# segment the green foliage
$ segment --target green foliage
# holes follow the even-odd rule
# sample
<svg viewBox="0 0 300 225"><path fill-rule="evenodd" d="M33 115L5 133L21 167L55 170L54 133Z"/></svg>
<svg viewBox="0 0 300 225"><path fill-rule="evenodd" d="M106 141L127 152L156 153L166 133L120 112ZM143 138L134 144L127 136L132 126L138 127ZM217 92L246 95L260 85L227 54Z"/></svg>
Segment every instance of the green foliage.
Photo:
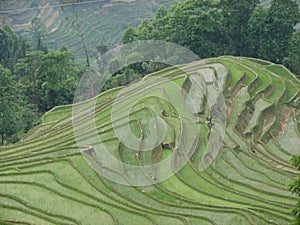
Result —
<svg viewBox="0 0 300 225"><path fill-rule="evenodd" d="M37 70L41 63L42 57L43 57L45 53L41 51L37 51L39 52L27 52L25 58L21 59L20 58L14 68L14 73L18 81L20 82L22 89L24 95L27 96L29 102L35 106L35 111L38 112L38 103L40 100L40 98L38 90L38 85Z"/></svg>
<svg viewBox="0 0 300 225"><path fill-rule="evenodd" d="M26 50L27 46L24 38L18 36L12 31L10 27L6 26L0 28L0 62L3 66L12 70L14 65L18 59L24 57L25 55Z"/></svg>
<svg viewBox="0 0 300 225"><path fill-rule="evenodd" d="M159 8L152 20L145 20L135 29L131 27L125 31L122 40L124 44L132 42L136 40L142 40L161 39L181 45L189 48L203 58L220 55L222 46L218 41L222 39L221 30L221 16L217 9L218 5L218 1L210 1L202 0L200 1L190 0L184 2L175 4L169 13L167 11L164 7Z"/></svg>
<svg viewBox="0 0 300 225"><path fill-rule="evenodd" d="M44 55L38 68L37 69L37 82L38 90L40 98L38 104L39 111L45 112L45 111L49 110L55 106L60 105L67 104L72 102L78 78L78 76L81 71L80 67L75 65L74 61L74 57L70 51L64 47L57 51L52 51Z"/></svg>
<svg viewBox="0 0 300 225"><path fill-rule="evenodd" d="M268 52L265 52L266 38L267 33L266 22L268 14L268 10L264 7L261 5L257 5L257 6L253 12L248 22L248 32L247 30L248 37L248 41L250 46L248 50L249 50L248 55L252 57L263 58L267 58Z"/></svg>
<svg viewBox="0 0 300 225"><path fill-rule="evenodd" d="M300 156L294 156L291 160L292 165L298 170L300 170Z"/></svg>
<svg viewBox="0 0 300 225"><path fill-rule="evenodd" d="M11 74L9 70L4 68L1 64L0 67L0 128L1 142L3 145L5 138L6 138L11 136L17 133L18 129L18 123L20 119L20 115L18 113L18 108L16 91L15 86L16 88L16 83L12 78Z"/></svg>
<svg viewBox="0 0 300 225"><path fill-rule="evenodd" d="M280 63L288 54L288 46L293 34L295 25L300 21L300 15L298 5L295 0L272 0L270 8L268 10L268 14L266 24L267 29L266 52L268 52L268 56L267 59L274 62Z"/></svg>
<svg viewBox="0 0 300 225"><path fill-rule="evenodd" d="M29 100L35 99L33 94L36 89L31 85L30 85L35 75L35 70L38 63L34 55L26 55L26 51L29 47L23 37L17 35L8 27L0 28L0 48L2 49L0 54L1 86L1 139L2 139L1 143L8 142L16 142L18 139L18 133L24 131L31 129L36 118L35 113L36 111L33 104Z"/></svg>
<svg viewBox="0 0 300 225"><path fill-rule="evenodd" d="M137 41L137 35L135 29L131 27L129 27L124 33L122 39L122 43L125 44L131 43L135 41L136 39Z"/></svg>
<svg viewBox="0 0 300 225"><path fill-rule="evenodd" d="M28 101L34 106L36 112L42 113L58 105L67 104L72 102L74 93L79 76L84 72L85 67L81 65L75 64L73 55L66 47L62 47L59 51L51 51L46 54L42 51L36 52L31 52L27 53L25 58L19 60L14 69L15 75L21 86L23 94L28 97Z"/></svg>
<svg viewBox="0 0 300 225"><path fill-rule="evenodd" d="M296 74L300 76L300 32L298 32L293 34L290 44L289 43L288 60L287 58L289 68Z"/></svg>
<svg viewBox="0 0 300 225"><path fill-rule="evenodd" d="M259 0L220 0L220 7L223 18L222 21L222 25L224 26L225 34L225 45L227 46L225 50L225 54L235 55L239 55L243 56L248 54L248 22L254 10L259 2Z"/></svg>
<svg viewBox="0 0 300 225"><path fill-rule="evenodd" d="M124 33L122 40L124 44L139 40L159 39L164 40L178 44L188 48L203 58L213 57L223 55L230 55L249 56L257 58L261 58L278 63L282 63L285 57L292 61L290 64L294 71L298 70L297 60L299 56L297 40L297 36L290 42L295 25L299 22L299 12L297 2L293 0L277 0L271 1L270 7L266 8L259 4L259 0L223 0L219 1L195 0L188 0L174 5L169 12L163 7L159 8L156 13L154 18L150 20L145 20L136 28L129 27Z"/></svg>
<svg viewBox="0 0 300 225"><path fill-rule="evenodd" d="M18 36L8 27L0 28L0 57L2 81L1 100L2 107L1 108L1 124L2 144L5 140L12 142L17 141L17 133L20 133L29 131L42 113L58 105L67 104L72 103L74 93L79 76L86 68L83 66L74 63L74 56L66 47L62 47L59 51L53 51L47 52L46 48L42 44L43 33L40 28L44 26L38 18L33 19L32 27L35 43L34 49L43 51L28 52L29 48L23 38ZM106 50L102 47L102 51Z"/></svg>

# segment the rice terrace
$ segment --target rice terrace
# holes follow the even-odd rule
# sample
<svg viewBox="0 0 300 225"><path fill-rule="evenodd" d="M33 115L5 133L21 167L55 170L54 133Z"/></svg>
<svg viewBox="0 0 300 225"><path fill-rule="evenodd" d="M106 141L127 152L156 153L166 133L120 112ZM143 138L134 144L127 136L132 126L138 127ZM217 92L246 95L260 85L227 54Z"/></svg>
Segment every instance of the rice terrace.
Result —
<svg viewBox="0 0 300 225"><path fill-rule="evenodd" d="M206 102L202 102L201 111L195 118L199 127L201 136L194 155L184 168L175 175L164 182L144 187L135 187L119 185L103 178L90 168L78 150L74 138L71 121L72 106L57 107L44 115L42 124L32 130L20 144L1 148L1 220L5 223L25 223L32 220L37 224L94 224L93 220L105 224L147 224L185 224L287 224L290 219L289 210L297 200L287 189L286 184L291 182L297 175L297 171L288 163L292 154L298 151L298 145L290 145L292 139L299 139L299 101L300 82L284 67L267 62L243 58L221 57L207 60L207 66L213 73L216 79L224 79L224 91L228 114L226 134L222 149L212 166L200 173L198 167L208 139L210 129L207 120ZM137 149L137 154L121 145L111 131L111 124L107 120L113 100L119 89L114 89L98 96L96 108L96 124L99 135L103 137L113 153L121 161L134 164L156 163L172 153L185 134L180 132L180 119L169 103L158 99L147 99L136 106L131 113L131 122L136 132L144 132L141 125L153 115L158 115L170 125L164 145L144 154ZM176 79L181 86L191 79L185 76L177 69L167 69L152 75ZM184 66L201 76L201 65L196 62ZM167 99L169 91L161 88ZM279 73L284 73L286 78L279 77ZM126 172L118 175L126 178Z"/></svg>
<svg viewBox="0 0 300 225"><path fill-rule="evenodd" d="M219 17L219 12L228 10L227 5L218 10L222 2L251 3L242 0L207 1L203 0L169 1L101 1L95 10L100 10L105 19L99 22L92 21L90 12L97 1L77 8L82 1L56 1L60 4L66 3L65 14L60 15L55 7L47 8L48 1L14 2L21 7L34 8L49 32L43 35L33 28L33 36L28 33L26 20L32 17L28 10L24 13L5 10L10 5L9 1L0 1L0 23L12 25L14 31L5 26L0 27L0 40L11 37L11 41L0 45L1 52L7 44L7 55L0 53L0 132L2 140L0 147L0 225L18 224L147 225L299 225L300 161L296 158L300 153L300 51L295 46L300 45L299 31L295 29L300 20L292 22L291 38L284 44L291 45L278 51L271 46L277 39L259 39L260 43L248 41L246 47L237 41L244 38L243 34L222 36L222 32L240 29L230 25L226 29L220 28L230 13ZM141 52L148 51L158 58L156 63L133 52L128 53L128 59L137 61L120 69L121 56L110 61L105 59L107 54L120 52L112 48L119 43L145 43L146 37L173 42L197 53L200 57L196 60L184 61L184 51L172 55L178 64L165 63L160 56L169 53L163 48L152 49L146 44L137 49ZM23 126L14 132L5 131L7 124L14 124L9 116L20 109L15 104L25 108L15 120ZM253 7L252 11L272 16L279 0L270 0L269 12L264 6ZM116 23L121 16L123 4L135 6L127 13L133 16L122 24ZM197 16L216 23L194 28L198 24ZM249 15L246 28L254 30L250 23L256 24L255 16ZM108 8L115 17L110 27L108 20ZM33 37L29 44L20 36ZM85 18L76 24L77 13ZM184 36L185 29L191 29L191 36ZM100 35L92 29L109 31ZM134 15L143 2L147 5ZM189 23L181 23L187 14ZM25 49L23 54L17 53L21 47ZM101 69L107 61L109 69ZM196 35L208 35L197 40ZM101 92L96 79L101 80ZM150 13L151 3L156 7ZM83 77L91 83L85 85ZM78 25L78 33L72 31ZM154 17L145 22L141 19ZM74 9L67 12L71 4ZM129 27L141 23L137 28ZM169 10L158 8L163 5ZM69 35L64 29L72 30ZM22 120L30 122L23 125ZM296 1L286 0L295 3L299 11ZM272 55L266 54L272 50Z"/></svg>

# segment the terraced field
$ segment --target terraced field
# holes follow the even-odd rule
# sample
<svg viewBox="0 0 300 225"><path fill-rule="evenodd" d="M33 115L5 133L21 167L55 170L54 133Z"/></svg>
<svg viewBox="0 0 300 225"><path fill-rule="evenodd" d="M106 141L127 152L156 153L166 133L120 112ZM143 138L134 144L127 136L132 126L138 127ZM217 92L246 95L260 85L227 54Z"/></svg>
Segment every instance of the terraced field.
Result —
<svg viewBox="0 0 300 225"><path fill-rule="evenodd" d="M80 36L83 32L86 40L86 45L89 53L92 57L96 55L96 51L95 47L100 43L104 43L111 47L119 43L123 32L130 26L137 26L144 18L153 18L155 11L162 5L168 7L181 0L155 0L151 1L139 0L107 0L85 1L86 3L79 6L66 6L63 11L60 7L61 0L50 1L44 0L35 0L31 1L23 0L12 0L8 1L2 1L0 7L0 24L8 24L16 31L26 37L30 37L30 26L31 20L35 17L39 17L45 25L46 29L43 41L50 49L58 49L62 46L67 46L75 55L77 59L85 58Z"/></svg>
<svg viewBox="0 0 300 225"><path fill-rule="evenodd" d="M80 120L76 120L76 129L72 123L72 106L57 107L44 115L40 125L34 128L22 142L15 145L0 148L0 223L5 224L176 224L215 224L219 225L246 224L275 224L279 225L288 224L291 219L290 210L296 203L297 199L287 189L287 185L299 174L288 164L292 154L299 153L299 118L300 81L284 67L260 60L226 56L188 64L164 70L145 77L143 82L150 81L151 85L136 90L133 85L130 93L118 102L114 112L113 107L121 88L110 90L97 97L95 108L95 120L96 138L85 119L90 114L91 100L77 105L82 109ZM124 118L118 114L141 93L145 93L155 90L155 96L142 99L132 106L127 126ZM140 142L136 147L129 147L117 137L120 131L129 129ZM105 150L118 161L140 168L138 181L129 166L114 167L105 155ZM225 136L220 151L216 153L214 143L218 143L218 127L227 116ZM220 115L220 96L210 94L221 88L225 98L225 115ZM187 160L178 171L167 179L161 179L168 172L174 171L186 156ZM142 151L147 143L147 138L153 138L153 147L148 151ZM177 85L168 85L162 82L152 82L154 78L166 79ZM207 159L212 164L206 169L201 169L202 162ZM144 170L144 165L152 165L151 170ZM140 182L148 182L147 186L136 185ZM160 133L163 129L166 134L162 139ZM179 113L186 108L186 114ZM114 177L118 184L108 177ZM117 113L115 117L111 117L111 113ZM194 131L198 135L193 139ZM80 135L73 135L79 131Z"/></svg>

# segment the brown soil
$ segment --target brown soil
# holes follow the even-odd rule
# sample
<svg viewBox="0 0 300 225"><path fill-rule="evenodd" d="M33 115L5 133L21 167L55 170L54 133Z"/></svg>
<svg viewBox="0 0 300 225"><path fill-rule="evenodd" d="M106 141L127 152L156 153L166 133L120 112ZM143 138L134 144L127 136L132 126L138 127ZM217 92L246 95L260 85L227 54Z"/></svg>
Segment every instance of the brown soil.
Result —
<svg viewBox="0 0 300 225"><path fill-rule="evenodd" d="M282 135L284 131L287 127L290 121L291 117L293 113L293 109L287 106L282 107L285 109L281 112L281 115L286 116L283 118L279 118L281 124L281 128L277 135L276 134L276 138L278 138Z"/></svg>

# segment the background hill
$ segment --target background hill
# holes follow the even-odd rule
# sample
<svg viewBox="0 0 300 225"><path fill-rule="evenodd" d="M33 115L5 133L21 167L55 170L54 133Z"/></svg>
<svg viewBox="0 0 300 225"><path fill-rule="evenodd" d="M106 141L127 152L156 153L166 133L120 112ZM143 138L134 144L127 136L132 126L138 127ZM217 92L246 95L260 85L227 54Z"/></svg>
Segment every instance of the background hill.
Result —
<svg viewBox="0 0 300 225"><path fill-rule="evenodd" d="M96 56L96 46L103 42L111 48L119 43L123 32L130 26L136 27L144 18L152 18L157 9L162 5L168 7L182 0L155 0L151 1L145 0L107 0L85 1L81 4L65 7L64 12L59 5L64 1L32 0L34 1L18 0L9 1L3 0L0 3L0 26L9 25L18 33L23 35L28 38L32 37L31 25L31 21L34 17L38 17L45 26L42 30L44 36L43 41L50 49L56 50L65 45L74 53L77 59L84 59L84 51L82 46L80 34L83 33L85 36L87 48L90 56ZM269 0L261 0L265 6L269 6Z"/></svg>
<svg viewBox="0 0 300 225"><path fill-rule="evenodd" d="M287 184L296 178L298 173L289 163L291 156L299 151L300 137L299 133L300 109L299 98L300 82L284 67L264 61L245 58L221 57L206 60L206 65L201 62L196 62L176 68L169 68L144 78L144 82L154 77L167 78L175 82L192 96L196 97L194 104L198 106L193 115L193 123L200 128L200 138L196 143L197 148L190 161L178 173L161 183L141 187L125 186L114 183L97 174L86 162L101 170L111 173L128 184L135 183L129 171L124 168L111 168L103 158L103 152L96 148L97 144L84 119L90 110L89 101L81 104L83 118L77 123L81 133L80 138L91 146L77 146L72 127L72 106L57 107L43 116L41 125L33 129L21 143L0 148L0 223L5 224L156 224L238 224L277 225L288 224L291 220L290 209L296 204L297 198L287 190ZM188 104L181 91L177 92L169 86L153 82L153 87L162 96L142 99L130 111L130 127L137 137L146 137L151 133L158 137L157 130L146 126L154 115L167 123L167 134L161 145L147 152L126 148L114 134L110 119L111 107L120 89L116 88L98 96L96 107L96 128L103 143L118 160L133 165L154 165L173 154L177 147L192 142L190 131L186 131L183 125L187 122L178 113L173 106L179 103ZM207 101L210 97L198 88L196 93L193 87L204 75L208 88L221 87L225 97L227 116L226 135L219 155L207 155L215 162L207 170L200 172L198 168L213 129L218 123L218 114L209 107ZM174 169L176 165L176 156L171 163L148 174L144 173L144 178L151 180L158 178L167 170ZM124 98L122 104L132 103L133 95ZM135 95L139 90L133 89ZM182 97L173 98L177 94ZM213 121L208 120L210 114ZM122 124L116 129L122 129Z"/></svg>
<svg viewBox="0 0 300 225"><path fill-rule="evenodd" d="M30 34L31 21L34 17L38 17L45 26L43 29L44 43L51 49L55 50L64 45L68 47L75 55L78 59L84 57L84 52L81 41L80 34L84 33L87 47L90 55L95 56L96 52L96 46L102 42L109 46L115 46L119 41L124 31L130 26L137 26L144 18L152 18L159 6L163 5L168 7L180 0L155 0L151 1L145 0L122 0L118 1L112 0L83 1L82 4L65 7L64 12L59 5L64 1L56 1L38 0L30 1L20 0L6 1L4 0L0 2L0 26L5 24L11 26L15 32L30 38ZM80 29L76 26L80 24Z"/></svg>

